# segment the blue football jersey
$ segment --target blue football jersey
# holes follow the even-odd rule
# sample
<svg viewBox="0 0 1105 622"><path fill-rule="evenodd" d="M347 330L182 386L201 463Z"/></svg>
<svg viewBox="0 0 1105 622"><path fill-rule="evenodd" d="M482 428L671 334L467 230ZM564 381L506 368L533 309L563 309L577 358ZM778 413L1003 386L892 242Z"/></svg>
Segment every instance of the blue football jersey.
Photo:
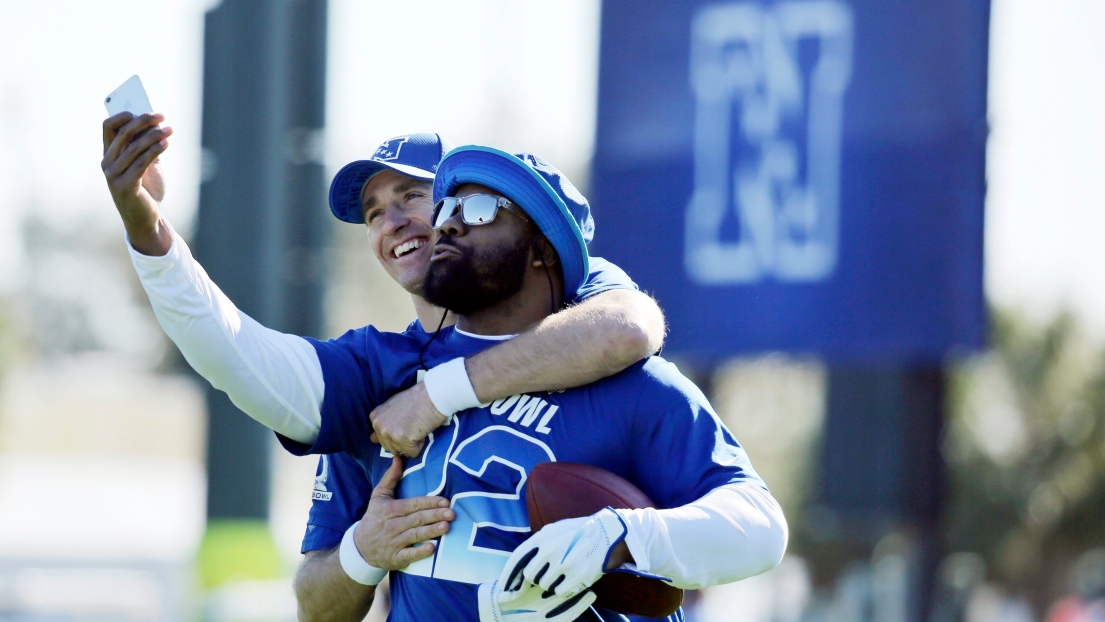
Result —
<svg viewBox="0 0 1105 622"><path fill-rule="evenodd" d="M700 391L668 362L654 356L602 381L565 391L514 396L456 414L450 424L432 433L421 456L408 461L399 489L400 496L441 495L450 499L457 515L448 534L440 538L434 555L391 574L392 613L395 620L477 620L476 585L496 579L513 549L530 535L523 493L527 474L537 464L548 461L580 462L607 469L633 482L661 507L675 507L694 501L720 485L744 480L762 484L741 447L713 411ZM319 438L311 447L282 438L285 447L297 454L345 452L363 467L371 485L380 480L391 458L368 439L373 430L366 414L391 395L414 384L420 367L419 352L431 337L422 330L390 335L366 326L327 342L312 341L322 365L326 387ZM446 328L426 349L424 359L430 367L459 356L468 356L496 343Z"/></svg>
<svg viewBox="0 0 1105 622"><path fill-rule="evenodd" d="M339 545L345 531L363 516L372 488L367 475L361 466L351 457L345 454L321 457L316 474L316 488L312 495L312 505L306 530L301 547L301 552L331 549ZM597 294L616 289L638 290L637 286L626 273L617 266L600 257L590 257L590 274L572 302L577 303ZM417 319L406 330L423 330ZM318 487L320 480L327 489L319 492Z"/></svg>

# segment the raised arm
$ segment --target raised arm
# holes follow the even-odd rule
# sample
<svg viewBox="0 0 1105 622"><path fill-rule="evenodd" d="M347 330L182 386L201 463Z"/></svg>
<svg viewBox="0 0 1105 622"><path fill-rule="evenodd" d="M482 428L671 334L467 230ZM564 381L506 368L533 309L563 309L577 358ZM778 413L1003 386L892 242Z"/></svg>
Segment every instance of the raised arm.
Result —
<svg viewBox="0 0 1105 622"><path fill-rule="evenodd" d="M665 335L665 319L659 307L647 294L627 289L617 289L600 293L548 317L526 332L464 360L463 367L472 386L455 390L461 368L447 364L429 372L426 381L393 396L370 414L379 442L391 451L410 456L418 455L426 436L455 412L521 393L555 390L584 385L617 373L660 349Z"/></svg>
<svg viewBox="0 0 1105 622"><path fill-rule="evenodd" d="M312 346L304 339L265 328L238 310L209 277L161 214L159 203L165 196L165 179L156 161L167 148L171 128L156 126L165 118L158 114L135 116L123 112L106 120L103 125L104 155L101 166L128 237L132 262L162 327L194 369L218 389L225 391L239 408L264 425L298 442L311 443L317 436L320 424L319 406L323 396L323 378L320 364Z"/></svg>

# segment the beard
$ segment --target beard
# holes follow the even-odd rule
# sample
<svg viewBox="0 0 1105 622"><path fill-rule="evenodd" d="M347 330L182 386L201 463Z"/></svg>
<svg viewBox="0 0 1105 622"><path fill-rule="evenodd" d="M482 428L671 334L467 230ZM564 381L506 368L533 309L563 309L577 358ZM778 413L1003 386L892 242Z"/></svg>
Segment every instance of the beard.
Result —
<svg viewBox="0 0 1105 622"><path fill-rule="evenodd" d="M529 257L529 242L520 238L512 247L498 247L476 251L467 249L455 244L455 240L443 236L443 240L462 250L463 256L443 262L431 263L423 283L423 297L430 303L460 315L466 315L486 309L511 297L521 290Z"/></svg>

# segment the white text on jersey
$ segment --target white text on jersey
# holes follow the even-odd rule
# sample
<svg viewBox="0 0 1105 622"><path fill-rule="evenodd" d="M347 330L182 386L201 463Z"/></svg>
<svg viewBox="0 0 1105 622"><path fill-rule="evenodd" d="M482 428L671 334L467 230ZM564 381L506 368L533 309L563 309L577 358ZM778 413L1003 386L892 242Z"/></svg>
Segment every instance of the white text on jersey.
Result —
<svg viewBox="0 0 1105 622"><path fill-rule="evenodd" d="M535 421L539 421L534 429L538 433L547 434L552 430L547 426L559 409L559 405L551 404L539 398L527 395L514 395L504 399L497 400L491 404L490 411L492 415L501 415L509 411L508 421L519 424L524 427L531 427Z"/></svg>

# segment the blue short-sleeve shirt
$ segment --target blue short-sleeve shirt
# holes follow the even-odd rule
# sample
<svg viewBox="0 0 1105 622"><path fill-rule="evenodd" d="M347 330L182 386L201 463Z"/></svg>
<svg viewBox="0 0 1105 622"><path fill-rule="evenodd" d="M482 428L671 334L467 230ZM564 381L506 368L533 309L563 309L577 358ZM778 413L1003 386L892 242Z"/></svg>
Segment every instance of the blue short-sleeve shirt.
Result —
<svg viewBox="0 0 1105 622"><path fill-rule="evenodd" d="M530 535L523 493L528 472L542 461L584 462L617 473L637 485L662 508L684 505L725 484L749 480L762 486L744 451L721 422L700 391L664 359L652 357L597 383L562 391L511 396L484 407L458 412L450 424L432 433L421 456L407 461L398 496L440 495L451 499L457 517L448 533L439 540L434 555L391 574L392 620L478 620L476 598L477 584L496 579L512 550ZM459 356L470 356L496 343L446 328L433 340L421 329L392 334L365 327L326 342L312 341L321 362L326 389L319 436L311 447L284 438L280 440L292 453L327 453L315 482L315 505L343 500L331 517L312 510L311 533L330 532L335 547L344 528L360 518L368 495L391 463L391 457L369 439L372 429L367 414L391 395L415 384L423 346L425 363L431 367ZM622 617L603 614L605 620Z"/></svg>

